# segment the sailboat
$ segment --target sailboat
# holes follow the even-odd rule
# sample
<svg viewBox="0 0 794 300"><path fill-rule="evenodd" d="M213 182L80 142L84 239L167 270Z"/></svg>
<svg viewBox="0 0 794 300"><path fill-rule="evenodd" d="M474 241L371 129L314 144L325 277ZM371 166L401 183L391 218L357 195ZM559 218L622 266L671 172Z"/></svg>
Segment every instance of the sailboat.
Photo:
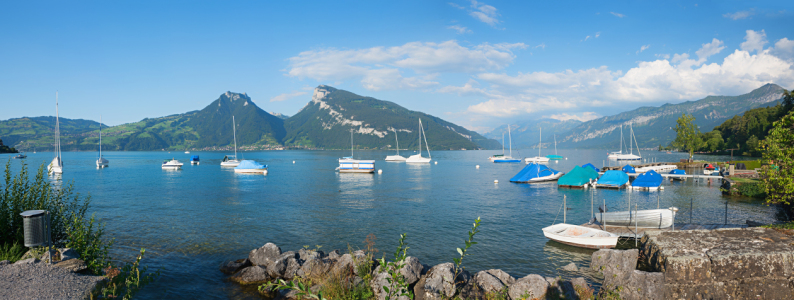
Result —
<svg viewBox="0 0 794 300"><path fill-rule="evenodd" d="M544 236L554 241L573 246L594 249L605 249L614 248L618 242L619 236L603 230L570 224L566 224L566 215L567 211L566 198L564 195L563 208L563 215L564 213L563 223L549 226L542 229Z"/></svg>
<svg viewBox="0 0 794 300"><path fill-rule="evenodd" d="M103 158L101 150L101 136L102 138L101 131L101 125L102 119L100 115L99 132L99 156L96 162L97 168L101 168L108 167L109 163L109 161L108 160Z"/></svg>
<svg viewBox="0 0 794 300"><path fill-rule="evenodd" d="M336 169L341 173L374 173L375 167L374 169L375 160L357 160L353 158L353 131L351 128L351 157L344 157L339 159L339 167Z"/></svg>
<svg viewBox="0 0 794 300"><path fill-rule="evenodd" d="M426 136L424 132L422 124L421 119L419 119L419 153L414 155L412 155L406 159L407 164L408 163L428 163L431 161L432 157L430 154L429 147L427 143ZM428 158L422 157L421 147L422 137L423 135L425 139L425 143L429 157Z"/></svg>
<svg viewBox="0 0 794 300"><path fill-rule="evenodd" d="M510 151L510 155L509 156L505 156L494 158L493 161L495 163L514 163L519 162L522 160L520 159L516 159L512 158L512 141L510 131L510 126L508 123L508 135L510 143L509 146ZM504 139L503 141L503 148L504 146Z"/></svg>
<svg viewBox="0 0 794 300"><path fill-rule="evenodd" d="M539 144L538 148L539 152L538 156L524 159L526 160L524 161L529 164L530 163L544 163L549 162L549 158L541 156L541 152L542 142L541 143L542 137L542 128L539 128Z"/></svg>
<svg viewBox="0 0 794 300"><path fill-rule="evenodd" d="M623 146L623 137L622 124L620 124L620 131L621 129L620 138L620 151L619 151L608 153L608 159L617 159L618 156L622 154Z"/></svg>
<svg viewBox="0 0 794 300"><path fill-rule="evenodd" d="M504 157L505 153L504 144L505 144L504 133L502 133L502 139L503 153L501 154L495 154L488 158L489 160L493 162L497 159Z"/></svg>
<svg viewBox="0 0 794 300"><path fill-rule="evenodd" d="M557 150L556 135L554 135L555 155L547 155L546 157L552 160L562 160L563 158L562 156L558 155L557 154Z"/></svg>
<svg viewBox="0 0 794 300"><path fill-rule="evenodd" d="M226 155L220 165L226 167L237 167L240 163L238 159L237 158L237 154L236 133L236 128L234 116L233 117L233 128L234 146L235 150L234 159L228 159L230 158Z"/></svg>
<svg viewBox="0 0 794 300"><path fill-rule="evenodd" d="M633 133L633 128L630 123L630 144L629 148L630 152L629 154L621 154L617 156L617 160L641 160L641 156L635 155L633 154L632 139L634 140L634 144L636 145L638 150L638 154L640 154L640 151L637 143L636 142L636 138Z"/></svg>
<svg viewBox="0 0 794 300"><path fill-rule="evenodd" d="M55 174L62 174L63 168L63 163L61 157L60 137L59 128L58 100L58 92L56 92L56 114L55 137L55 149L54 151L56 156L48 166L48 173Z"/></svg>
<svg viewBox="0 0 794 300"><path fill-rule="evenodd" d="M397 155L391 155L386 157L385 160L386 161L391 161L402 162L406 161L406 158L399 155L399 144L396 129L393 129L394 133L395 133L395 137L397 148Z"/></svg>

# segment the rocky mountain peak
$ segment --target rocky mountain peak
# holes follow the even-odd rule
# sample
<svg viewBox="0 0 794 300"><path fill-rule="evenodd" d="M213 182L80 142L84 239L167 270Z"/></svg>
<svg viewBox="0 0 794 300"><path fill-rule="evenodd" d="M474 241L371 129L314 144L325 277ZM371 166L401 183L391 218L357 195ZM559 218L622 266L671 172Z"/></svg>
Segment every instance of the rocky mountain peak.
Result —
<svg viewBox="0 0 794 300"><path fill-rule="evenodd" d="M314 92L312 98L312 102L319 103L326 96L332 92L338 90L334 88L326 85L319 85L318 87L314 89Z"/></svg>

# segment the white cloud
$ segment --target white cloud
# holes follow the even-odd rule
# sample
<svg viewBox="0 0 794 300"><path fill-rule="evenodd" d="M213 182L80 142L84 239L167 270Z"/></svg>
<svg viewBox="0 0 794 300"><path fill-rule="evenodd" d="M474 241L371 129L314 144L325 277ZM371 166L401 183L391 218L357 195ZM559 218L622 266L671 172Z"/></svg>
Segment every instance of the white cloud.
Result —
<svg viewBox="0 0 794 300"><path fill-rule="evenodd" d="M759 32L751 30L746 30L745 42L740 45L741 49L748 52L759 51L763 49L764 45L768 43L766 39L766 35L764 29Z"/></svg>
<svg viewBox="0 0 794 300"><path fill-rule="evenodd" d="M463 26L457 25L447 26L448 29L452 29L458 32L458 34L460 34L471 33L472 31Z"/></svg>
<svg viewBox="0 0 794 300"><path fill-rule="evenodd" d="M296 92L288 93L284 93L276 96L270 99L270 102L278 102L287 100L299 96L308 94L308 92L304 91L294 91Z"/></svg>
<svg viewBox="0 0 794 300"><path fill-rule="evenodd" d="M641 46L640 50L639 50L635 53L638 54L648 49L652 45L648 44L650 45L645 45Z"/></svg>
<svg viewBox="0 0 794 300"><path fill-rule="evenodd" d="M602 116L594 112L583 112L578 114L572 114L564 113L542 116L545 118L555 119L560 121L575 120L581 121L583 122L599 118Z"/></svg>
<svg viewBox="0 0 794 300"><path fill-rule="evenodd" d="M303 78L310 78L320 81L337 81L353 79L360 79L363 86L371 90L394 89L420 89L438 84L431 78L438 73L472 73L503 69L512 63L515 57L512 50L528 48L524 43L506 44L484 44L468 47L462 46L453 40L440 43L411 42L401 46L343 50L331 48L305 51L289 59L288 76ZM403 77L406 72L419 74L413 77Z"/></svg>
<svg viewBox="0 0 794 300"><path fill-rule="evenodd" d="M545 43L542 43L538 45L532 48L540 48L545 49L546 46Z"/></svg>
<svg viewBox="0 0 794 300"><path fill-rule="evenodd" d="M614 12L610 12L610 14L611 14L620 18L622 18L626 16L623 14L618 13Z"/></svg>
<svg viewBox="0 0 794 300"><path fill-rule="evenodd" d="M591 37L589 35L587 36L582 40L579 41L586 41Z"/></svg>
<svg viewBox="0 0 794 300"><path fill-rule="evenodd" d="M474 9L470 11L470 15L476 19L489 25L495 27L500 21L497 19L499 16L495 7L478 2L475 0L471 0L471 8Z"/></svg>
<svg viewBox="0 0 794 300"><path fill-rule="evenodd" d="M695 53L698 57L700 64L706 61L708 57L717 54L722 51L725 47L723 42L713 37L712 43L708 43L702 44L702 47Z"/></svg>
<svg viewBox="0 0 794 300"><path fill-rule="evenodd" d="M455 3L449 2L448 4L453 7L460 9L464 9L466 8L462 6Z"/></svg>
<svg viewBox="0 0 794 300"><path fill-rule="evenodd" d="M782 38L776 42L774 48L770 50L772 54L783 59L790 61L794 60L794 40L790 40L786 38Z"/></svg>
<svg viewBox="0 0 794 300"><path fill-rule="evenodd" d="M734 13L729 13L723 14L723 17L728 18L734 20L738 20L747 18L754 14L754 11L750 10L746 10L748 11L738 11Z"/></svg>
<svg viewBox="0 0 794 300"><path fill-rule="evenodd" d="M600 36L600 32L598 32L595 34L595 38L598 38Z"/></svg>

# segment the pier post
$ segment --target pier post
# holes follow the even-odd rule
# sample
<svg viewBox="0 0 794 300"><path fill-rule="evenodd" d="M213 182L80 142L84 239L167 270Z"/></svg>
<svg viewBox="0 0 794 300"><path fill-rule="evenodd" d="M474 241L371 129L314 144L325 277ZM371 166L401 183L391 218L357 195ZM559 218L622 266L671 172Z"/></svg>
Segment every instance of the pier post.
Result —
<svg viewBox="0 0 794 300"><path fill-rule="evenodd" d="M637 204L635 204L635 212L634 216L635 220L635 249L637 246L637 242L638 226L637 209Z"/></svg>
<svg viewBox="0 0 794 300"><path fill-rule="evenodd" d="M728 209L728 201L726 201L725 204L725 222L723 222L727 225Z"/></svg>
<svg viewBox="0 0 794 300"><path fill-rule="evenodd" d="M690 215L689 224L693 224L691 223L692 219L692 215L693 203L693 198L691 198L690 205Z"/></svg>

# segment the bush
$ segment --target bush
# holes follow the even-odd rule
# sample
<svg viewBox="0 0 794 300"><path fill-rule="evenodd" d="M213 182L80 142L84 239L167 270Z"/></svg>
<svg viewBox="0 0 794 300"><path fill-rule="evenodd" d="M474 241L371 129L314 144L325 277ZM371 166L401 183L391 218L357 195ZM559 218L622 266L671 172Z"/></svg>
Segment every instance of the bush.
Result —
<svg viewBox="0 0 794 300"><path fill-rule="evenodd" d="M739 194L750 197L761 198L765 198L766 194L764 189L762 185L757 183L744 183L738 185L737 189Z"/></svg>
<svg viewBox="0 0 794 300"><path fill-rule="evenodd" d="M22 244L16 243L12 244L4 244L0 245L0 261L7 260L13 263L19 260L23 256L26 251Z"/></svg>

